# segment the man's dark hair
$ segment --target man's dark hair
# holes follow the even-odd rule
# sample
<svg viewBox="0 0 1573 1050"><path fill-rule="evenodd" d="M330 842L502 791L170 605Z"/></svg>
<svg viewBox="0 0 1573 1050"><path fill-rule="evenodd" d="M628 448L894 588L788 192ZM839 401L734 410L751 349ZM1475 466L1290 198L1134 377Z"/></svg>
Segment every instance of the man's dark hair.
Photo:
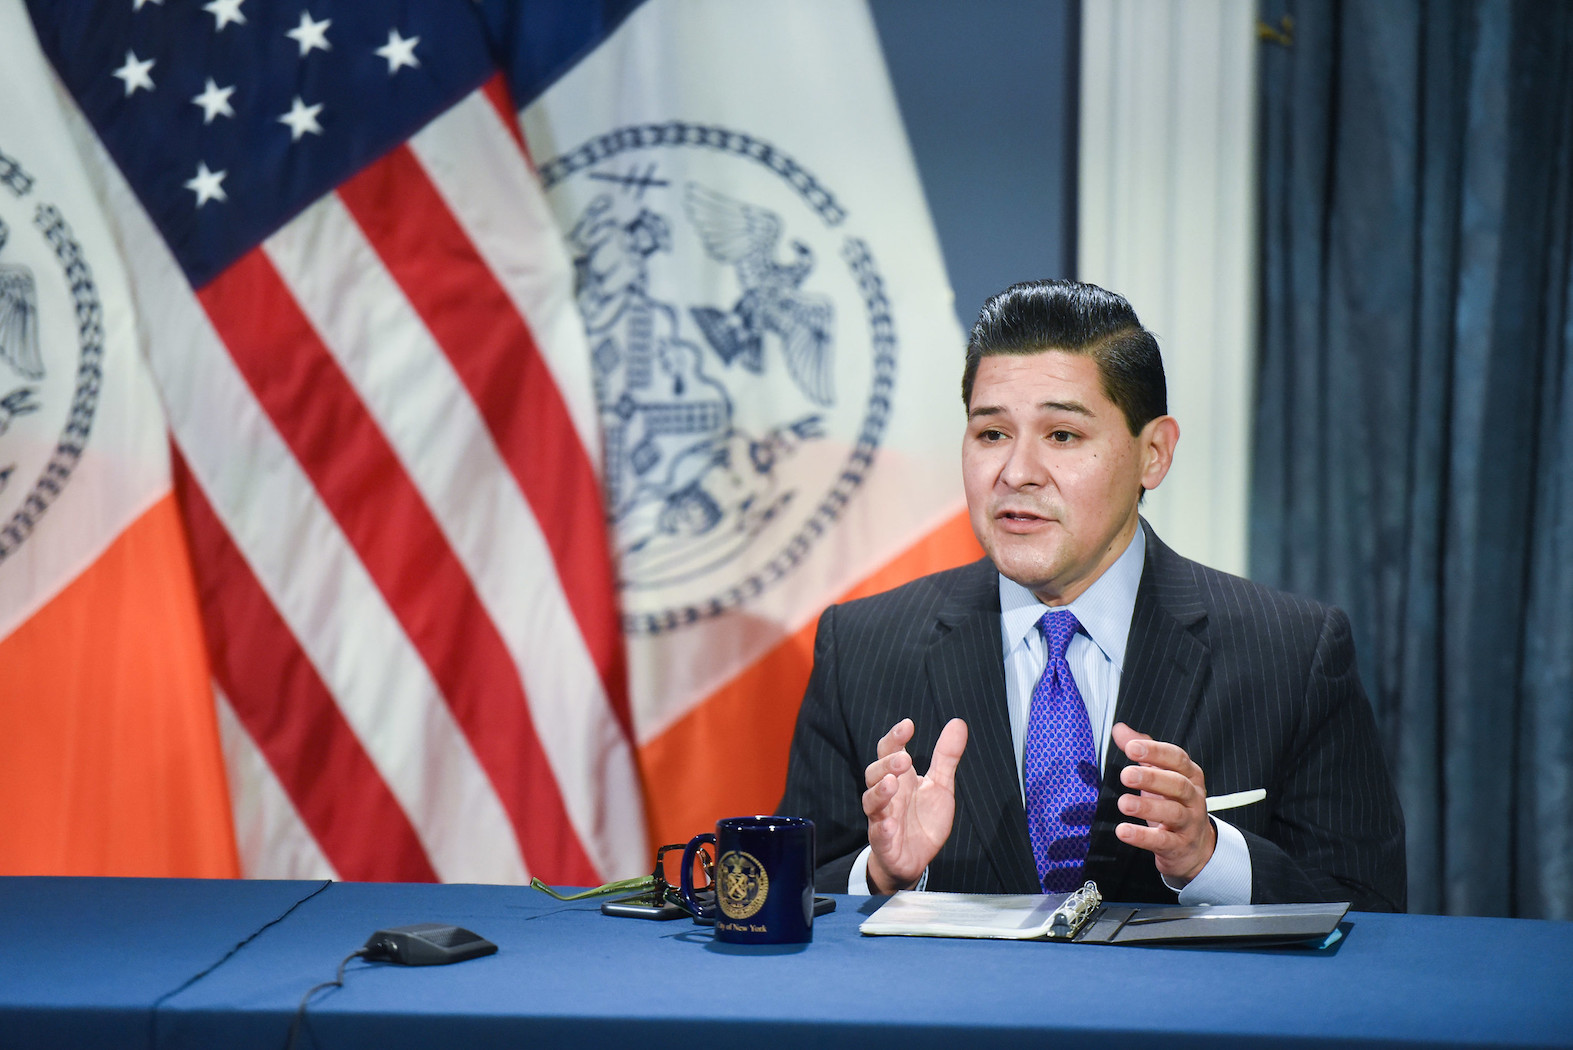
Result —
<svg viewBox="0 0 1573 1050"><path fill-rule="evenodd" d="M1167 413L1165 376L1157 341L1142 325L1124 297L1087 283L1058 279L1018 283L991 298L983 305L968 344L962 386L963 401L968 410L976 373L983 357L1001 355L1030 355L1052 350L1091 356L1097 364L1104 395L1122 411L1132 434L1136 436L1149 421Z"/></svg>

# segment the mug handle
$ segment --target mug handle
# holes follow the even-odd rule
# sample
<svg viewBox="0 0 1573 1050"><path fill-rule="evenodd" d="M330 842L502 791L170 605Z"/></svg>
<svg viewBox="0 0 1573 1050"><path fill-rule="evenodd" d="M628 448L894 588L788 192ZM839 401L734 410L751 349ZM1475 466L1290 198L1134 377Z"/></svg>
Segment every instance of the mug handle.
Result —
<svg viewBox="0 0 1573 1050"><path fill-rule="evenodd" d="M696 918L713 920L719 910L713 897L708 901L699 900L693 885L693 865L700 846L707 842L714 846L717 841L715 834L707 832L694 836L688 843L684 851L681 868L681 892L685 903Z"/></svg>

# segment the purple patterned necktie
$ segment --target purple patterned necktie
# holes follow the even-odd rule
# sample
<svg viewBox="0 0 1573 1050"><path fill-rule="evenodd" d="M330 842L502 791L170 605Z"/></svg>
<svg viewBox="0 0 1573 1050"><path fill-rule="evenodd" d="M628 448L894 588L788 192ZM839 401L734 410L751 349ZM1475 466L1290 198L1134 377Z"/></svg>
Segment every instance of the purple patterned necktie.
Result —
<svg viewBox="0 0 1573 1050"><path fill-rule="evenodd" d="M1082 865L1088 852L1092 819L1098 796L1099 776L1089 716L1064 655L1080 625L1074 614L1066 610L1050 610L1036 624L1047 642L1048 658L1045 668L1033 691L1024 748L1024 777L1029 834L1043 892L1067 892L1080 886Z"/></svg>

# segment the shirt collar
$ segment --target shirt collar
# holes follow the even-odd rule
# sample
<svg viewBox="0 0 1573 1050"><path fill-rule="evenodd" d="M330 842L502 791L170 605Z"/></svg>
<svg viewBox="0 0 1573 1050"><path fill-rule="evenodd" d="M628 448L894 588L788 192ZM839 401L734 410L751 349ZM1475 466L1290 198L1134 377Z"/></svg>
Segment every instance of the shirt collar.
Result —
<svg viewBox="0 0 1573 1050"><path fill-rule="evenodd" d="M1138 525L1133 539L1115 562L1076 599L1066 607L1076 615L1084 631L1115 667L1122 668L1137 594L1145 560L1145 531ZM1007 653L1018 644L1036 634L1035 625L1048 608L1027 588L1000 574L999 585L1002 631Z"/></svg>

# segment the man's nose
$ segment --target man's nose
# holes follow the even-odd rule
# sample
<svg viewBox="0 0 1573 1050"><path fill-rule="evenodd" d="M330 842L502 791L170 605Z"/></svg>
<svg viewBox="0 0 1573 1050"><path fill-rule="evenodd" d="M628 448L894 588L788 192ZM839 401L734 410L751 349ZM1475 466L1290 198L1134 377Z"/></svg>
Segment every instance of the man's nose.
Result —
<svg viewBox="0 0 1573 1050"><path fill-rule="evenodd" d="M1045 458L1036 442L1030 440L1014 442L1001 474L1001 480L1012 489L1044 484L1048 478Z"/></svg>

